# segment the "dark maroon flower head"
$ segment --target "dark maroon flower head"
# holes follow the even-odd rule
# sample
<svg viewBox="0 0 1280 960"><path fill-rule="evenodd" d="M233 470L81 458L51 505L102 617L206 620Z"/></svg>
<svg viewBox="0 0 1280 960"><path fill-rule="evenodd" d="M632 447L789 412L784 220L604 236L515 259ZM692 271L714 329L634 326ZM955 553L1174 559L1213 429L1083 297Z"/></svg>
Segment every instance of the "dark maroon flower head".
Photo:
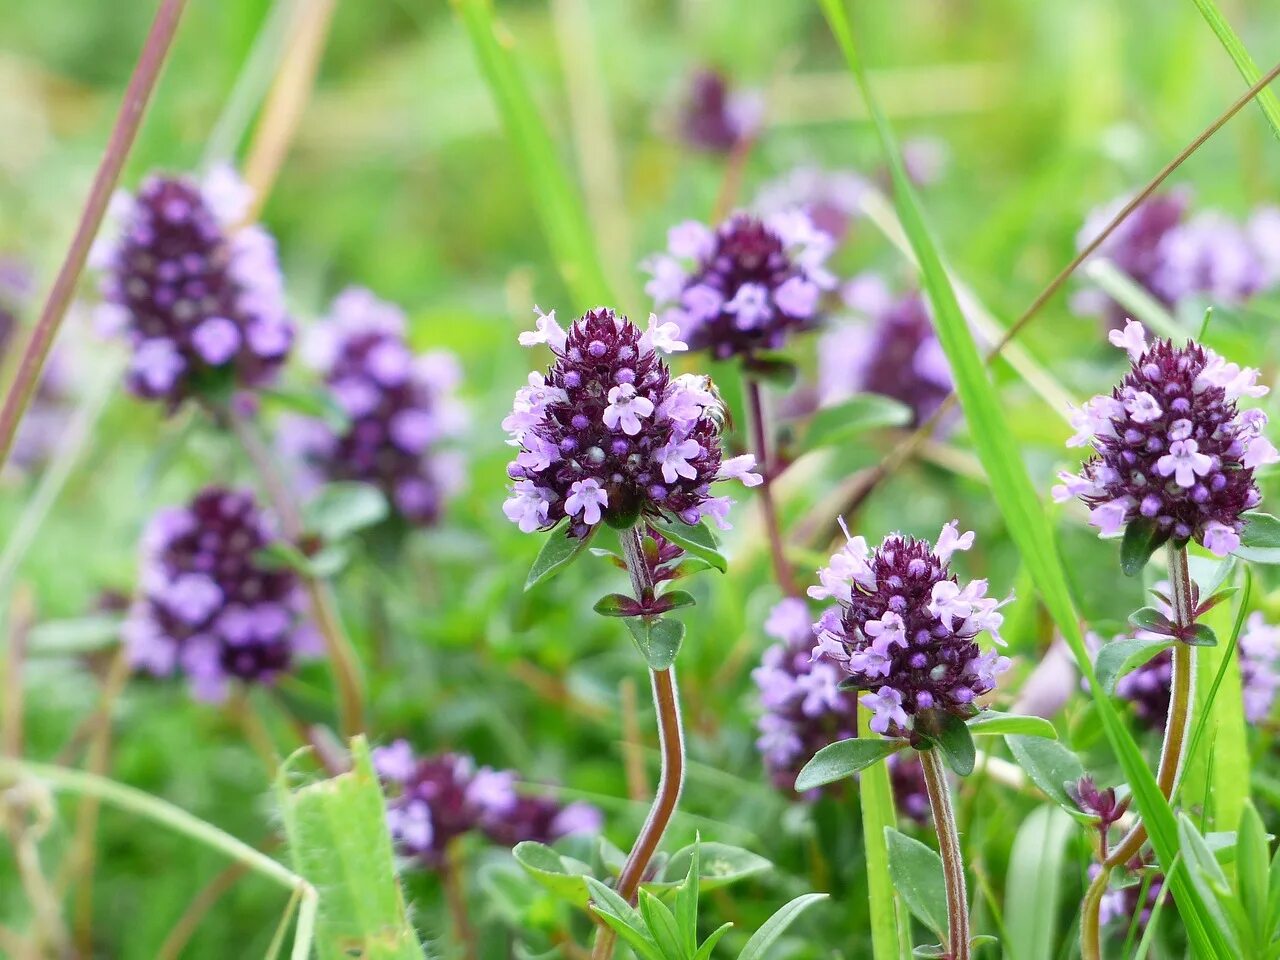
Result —
<svg viewBox="0 0 1280 960"><path fill-rule="evenodd" d="M336 297L328 318L312 330L306 345L309 360L321 371L336 403L350 420L345 430L337 431L320 420L298 419L286 423L280 441L323 481L361 481L379 488L402 520L414 526L432 524L438 517L446 494L462 480L462 466L457 457L440 445L466 427L463 412L452 396L460 373L454 356L442 352L414 355L405 342L403 312L364 289L352 288Z"/></svg>
<svg viewBox="0 0 1280 960"><path fill-rule="evenodd" d="M815 654L844 665L854 687L868 691L859 701L875 712L869 726L881 734L914 738L915 719L921 713L944 711L966 719L980 712L978 698L994 689L997 675L1009 667L1009 659L980 649L976 638L985 630L1001 645L1002 602L986 596L986 580L974 580L962 587L948 565L953 552L971 547L974 534L959 535L955 520L942 528L936 546L912 537L892 534L872 553L862 537L849 537L846 545L819 574L821 585L808 588L810 597L840 601L826 610L814 629L818 639Z"/></svg>
<svg viewBox="0 0 1280 960"><path fill-rule="evenodd" d="M107 237L95 248L94 263L102 269L102 325L125 332L135 351L127 379L131 390L143 398L164 400L171 408L190 396L220 394L237 387L257 387L270 381L290 350L294 329L286 310L273 239L259 226L237 226L247 207L245 189L226 168L218 168L202 184L183 177L154 176L145 181L135 197L118 196L113 215L120 228L118 237Z"/></svg>
<svg viewBox="0 0 1280 960"><path fill-rule="evenodd" d="M1091 777L1085 776L1074 784L1067 784L1068 792L1081 811L1097 818L1099 828L1105 830L1121 818L1127 805L1119 802L1114 788L1098 788Z"/></svg>
<svg viewBox="0 0 1280 960"><path fill-rule="evenodd" d="M598 832L602 823L599 812L585 804L562 806L546 799L525 797L516 793L516 773L476 767L472 759L452 752L430 757L417 756L407 741L401 740L373 751L373 763L387 794L387 824L398 852L433 870L442 867L451 841L477 830L496 843L508 846L527 840L549 843L569 834Z"/></svg>
<svg viewBox="0 0 1280 960"><path fill-rule="evenodd" d="M187 507L164 509L154 516L144 536L140 594L131 609L123 631L132 664L159 677L179 670L187 676L194 696L207 700L222 700L231 680L269 684L292 667L297 658L320 652L315 630L302 617L306 597L296 573L289 569L268 569L257 556L276 536L250 494L212 486L199 493Z"/></svg>
<svg viewBox="0 0 1280 960"><path fill-rule="evenodd" d="M811 328L819 322L821 296L836 283L823 264L835 245L832 237L815 227L809 215L796 208L761 219L742 213L734 214L714 231L695 220L679 224L668 233L668 251L652 256L642 265L653 275L646 288L665 321L673 322L692 349L708 349L718 360L740 355L748 358L759 351L780 349L792 333Z"/></svg>
<svg viewBox="0 0 1280 960"><path fill-rule="evenodd" d="M626 527L642 517L669 516L693 525L708 514L724 527L729 498L711 496L711 482L735 477L752 486L761 479L750 472L755 459L747 455L722 462L720 440L722 407L705 378L689 375L673 378L655 349L682 349L672 325L651 323L647 332L603 307L583 315L565 334L551 314L540 317L537 333L521 335L523 344L549 343L557 359L546 375L531 373L528 386L518 391L514 410L502 424L521 451L507 469L515 487L504 505L505 514L526 532L553 527L567 517L571 536L586 537L600 520Z"/></svg>
<svg viewBox="0 0 1280 960"><path fill-rule="evenodd" d="M1142 325L1130 320L1123 331L1112 331L1111 341L1129 351L1131 370L1110 395L1097 395L1071 416L1079 432L1067 443L1076 447L1092 443L1095 455L1084 464L1080 477L1062 473L1063 485L1054 488L1054 498L1062 502L1078 495L1091 509L1090 521L1105 535L1119 533L1128 523L1141 519L1152 524L1158 537L1182 545L1193 539L1216 555L1225 557L1239 547L1244 513L1262 500L1254 479L1255 468L1280 459L1263 433L1268 417L1258 409L1238 410L1237 398L1264 396L1268 388L1256 384L1258 371L1232 364L1191 340L1180 348L1163 339L1148 347Z"/></svg>
<svg viewBox="0 0 1280 960"><path fill-rule="evenodd" d="M723 74L710 68L695 72L691 78L680 116L680 135L687 144L697 149L714 153L728 153L741 143L753 136L759 125L762 111L760 98L753 93L731 91Z"/></svg>

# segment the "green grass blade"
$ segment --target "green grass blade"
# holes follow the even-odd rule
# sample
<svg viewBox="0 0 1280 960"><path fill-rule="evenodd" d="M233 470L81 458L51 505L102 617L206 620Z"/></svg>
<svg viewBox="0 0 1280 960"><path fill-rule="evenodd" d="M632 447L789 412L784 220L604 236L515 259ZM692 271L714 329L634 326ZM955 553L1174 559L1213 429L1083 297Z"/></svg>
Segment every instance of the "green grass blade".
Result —
<svg viewBox="0 0 1280 960"><path fill-rule="evenodd" d="M1213 0L1193 0L1196 6L1225 49L1248 84L1255 84L1263 75L1241 40ZM1264 89L1255 97L1257 102L1277 138L1280 138L1280 101L1270 89Z"/></svg>
<svg viewBox="0 0 1280 960"><path fill-rule="evenodd" d="M889 872L885 827L896 827L897 820L887 763L876 763L859 774L859 787L868 884L873 960L903 960L910 957L911 947L909 916L894 887ZM877 736L868 729L868 711L860 705L857 711L859 736Z"/></svg>
<svg viewBox="0 0 1280 960"><path fill-rule="evenodd" d="M511 53L513 44L509 35L499 35L490 0L453 0L453 5L465 27L511 143L516 152L556 264L580 311L611 301L610 291L598 254L585 209Z"/></svg>
<svg viewBox="0 0 1280 960"><path fill-rule="evenodd" d="M1053 533L1002 413L1000 402L987 374L907 175L894 136L870 89L841 0L819 0L872 116L891 170L899 216L920 265L922 282L934 310L937 333L952 370L958 396L973 435L975 449L990 478L993 494L1045 605L1071 649L1092 690L1100 691L1054 541ZM1161 864L1172 865L1178 849L1177 825L1172 811L1134 741L1108 697L1097 696L1097 713L1127 778ZM1183 869L1172 870L1169 881L1196 955L1206 957L1227 956L1230 950L1209 916L1204 903Z"/></svg>
<svg viewBox="0 0 1280 960"><path fill-rule="evenodd" d="M1006 879L1004 955L1019 960L1051 960L1056 957L1064 861L1068 843L1076 833L1076 822L1058 807L1045 805L1033 810L1021 826L1014 840Z"/></svg>

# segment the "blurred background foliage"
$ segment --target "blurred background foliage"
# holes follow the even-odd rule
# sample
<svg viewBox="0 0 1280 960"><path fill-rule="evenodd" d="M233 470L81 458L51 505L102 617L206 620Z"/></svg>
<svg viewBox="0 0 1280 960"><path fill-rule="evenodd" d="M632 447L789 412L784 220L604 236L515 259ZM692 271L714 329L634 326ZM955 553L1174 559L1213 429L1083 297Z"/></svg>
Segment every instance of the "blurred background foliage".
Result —
<svg viewBox="0 0 1280 960"><path fill-rule="evenodd" d="M311 102L263 218L278 239L292 307L305 324L346 284L364 284L409 312L413 345L454 350L464 366L469 480L437 528L415 536L394 566L365 556L341 577L339 599L369 673L374 741L405 735L423 750L455 748L604 809L613 841L628 844L648 803L627 798L623 717L629 709L647 745L652 725L640 663L619 625L590 613L597 594L622 587L622 574L590 561L528 595L520 590L539 539L521 534L500 513L509 451L498 425L533 362L515 342L535 303L571 316L592 305L572 302L549 257L530 194L461 27L446 3L340 3ZM854 5L876 87L900 135L938 138L949 162L922 198L955 271L1006 326L1074 253L1076 234L1091 207L1139 187L1244 89L1239 76L1191 3L1150 0L862 0ZM606 270L627 314L648 313L636 260L659 248L674 221L710 216L723 179L723 159L691 152L674 137L674 110L691 71L708 63L767 95L767 125L747 164L740 201L800 163L881 175L875 140L816 6L800 3L523 1L498 4L521 69L577 182L614 158L587 197ZM681 663L692 758L687 791L668 849L701 836L743 845L780 865L776 877L709 897L709 918L751 929L788 897L817 888L834 896L803 919L787 942L786 957L866 957L866 891L854 794L798 805L769 786L753 744L758 710L749 674L768 644L760 625L776 598L755 509L738 511L728 576L698 578ZM31 263L42 292L63 253L154 4L0 0L0 251ZM120 394L111 403L19 573L18 587L42 622L85 617L104 590L132 591L139 531L149 514L211 480L248 482L228 442ZM136 680L119 699L110 776L162 796L252 844L273 833L268 774L234 711L192 704L178 685ZM193 0L123 181L132 188L147 170L196 168L271 5L263 0ZM224 860L158 828L103 810L90 905L96 957L149 958ZM962 563L1002 595L1019 581L1018 561L960 428L948 441L946 464L912 462L879 489L858 514L855 527L873 540L894 529L929 536L954 515L979 533L980 549ZM1174 176L1194 188L1197 203L1241 216L1279 195L1275 145L1260 114L1249 107ZM979 775L966 782L958 804L983 929L999 909L1015 831L1035 801ZM36 652L27 664L26 754L52 759L99 697L102 657L47 657ZM1074 316L1058 296L1020 339L1069 395L1082 399L1114 381L1120 367L1094 320ZM239 880L205 918L184 957L255 956L265 949L285 898L264 879ZM1067 512L1060 537L1081 612L1092 621L1119 621L1139 603L1138 585L1120 582L1116 552ZM1044 489L1067 458L1065 421L1003 363L995 367L1013 430ZM806 461L781 487L787 525L795 530L851 471L876 461L890 441L877 435ZM1209 341L1274 375L1280 305L1273 298L1217 314ZM841 276L876 268L907 288L911 270L874 225L860 220L836 262ZM1265 69L1280 46L1280 22L1261 0L1222 5ZM1051 639L1028 590L1012 613L1019 676L1036 663ZM433 943L447 927L434 879L405 875L420 931ZM323 718L328 676L316 665L283 685L290 702ZM84 315L69 319L61 344L82 373L103 361ZM38 479L14 472L2 480L0 531L13 530ZM1072 836L1061 924L1070 924L1086 863L1083 836ZM498 899L480 888L480 861L502 862L505 852L476 849L471 876L477 915L501 915ZM0 858L0 919L25 910L8 862ZM250 697L283 750L294 735L269 698ZM1063 724L1083 750L1097 737L1078 703ZM811 570L823 557L822 535L795 554ZM585 90L605 107L604 123L573 102ZM739 396L732 370L716 376L731 403ZM71 831L56 828L45 843L55 858ZM812 371L814 337L791 351ZM486 931L501 956L502 924Z"/></svg>

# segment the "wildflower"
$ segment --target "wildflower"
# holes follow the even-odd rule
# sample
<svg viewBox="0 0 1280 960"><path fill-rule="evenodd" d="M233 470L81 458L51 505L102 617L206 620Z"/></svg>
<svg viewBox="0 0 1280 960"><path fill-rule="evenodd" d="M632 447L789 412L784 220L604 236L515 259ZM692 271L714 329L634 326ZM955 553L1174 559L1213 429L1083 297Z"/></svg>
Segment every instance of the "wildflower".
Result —
<svg viewBox="0 0 1280 960"><path fill-rule="evenodd" d="M1112 331L1111 341L1129 352L1131 371L1109 396L1096 396L1072 416L1078 432L1070 444L1092 443L1094 454L1078 476L1062 474L1063 484L1054 488L1054 498L1061 502L1077 496L1091 508L1090 521L1105 535L1116 533L1139 518L1152 523L1157 541L1171 540L1180 547L1193 539L1220 557L1238 548L1244 513L1262 500L1254 479L1254 469L1280 459L1271 443L1262 434L1268 418L1260 410L1238 410L1237 399L1264 395L1269 388L1256 384L1258 371L1234 365L1191 340L1179 349L1166 339L1148 345L1142 325L1130 320L1122 331Z"/></svg>
<svg viewBox="0 0 1280 960"><path fill-rule="evenodd" d="M753 91L731 91L724 75L712 69L704 69L695 73L690 81L680 118L680 135L689 146L711 153L728 153L755 135L762 121L763 103L759 94Z"/></svg>
<svg viewBox="0 0 1280 960"><path fill-rule="evenodd" d="M567 517L571 536L584 538L602 521L625 526L643 517L673 517L692 525L709 516L723 527L730 500L710 494L713 481L735 479L751 486L761 482L750 456L721 460L721 405L705 378L688 375L673 378L657 351L684 348L671 327L651 317L647 332L607 308L586 313L565 333L552 314L539 315L538 333L521 337L524 344L548 343L557 359L545 376L531 373L528 385L517 391L514 408L503 424L520 453L507 467L513 485L503 511L526 532L553 527Z"/></svg>
<svg viewBox="0 0 1280 960"><path fill-rule="evenodd" d="M102 270L100 326L125 333L134 351L127 378L130 389L142 398L163 400L172 408L188 397L215 394L236 387L256 387L270 381L290 350L294 327L286 312L274 241L260 225L238 226L245 212L245 189L228 169L220 166L200 183L184 177L154 176L145 181L136 196L117 195L111 213L119 231L98 238L91 262Z"/></svg>
<svg viewBox="0 0 1280 960"><path fill-rule="evenodd" d="M935 332L928 304L917 291L895 299L879 276L869 274L853 279L844 289L844 298L863 324L842 324L823 334L818 347L820 404L835 404L860 392L872 392L898 400L913 411L912 425L918 425L931 417L951 390L952 380L949 366Z"/></svg>
<svg viewBox="0 0 1280 960"><path fill-rule="evenodd" d="M507 847L528 839L546 843L570 834L599 832L601 821L599 812L584 804L559 805L546 799L521 796L516 790L517 778L514 772L477 768L472 758L450 753L425 757L417 756L407 741L399 740L373 751L373 763L387 794L387 824L397 851L431 869L442 867L451 841L476 830L494 842Z"/></svg>
<svg viewBox="0 0 1280 960"><path fill-rule="evenodd" d="M835 664L811 657L812 639L809 611L803 600L792 597L776 603L765 623L765 632L779 641L765 651L762 662L752 673L764 712L758 722L759 737L756 743L772 781L781 789L792 790L799 771L824 746L856 735L856 693L838 689L842 674Z"/></svg>
<svg viewBox="0 0 1280 960"><path fill-rule="evenodd" d="M322 421L297 417L285 423L282 441L320 480L365 482L381 489L402 520L411 525L428 525L437 519L446 494L457 486L463 476L460 459L440 446L465 426L464 412L452 395L461 375L456 359L446 351L414 355L405 342L403 312L362 288L344 290L334 301L327 319L311 332L305 350L308 360L318 369L349 422L339 431Z"/></svg>
<svg viewBox="0 0 1280 960"><path fill-rule="evenodd" d="M256 556L276 535L250 494L211 486L198 494L186 507L162 509L151 521L142 540L141 591L130 610L123 630L129 656L135 667L161 677L183 672L198 700L223 700L231 680L268 684L291 669L298 659L320 653L319 637L302 615L306 597L296 574L290 569L267 569Z"/></svg>
<svg viewBox="0 0 1280 960"><path fill-rule="evenodd" d="M818 642L813 656L842 664L855 687L866 691L859 701L874 713L870 725L877 733L911 737L917 715L926 711L944 711L966 719L981 711L977 699L995 688L996 676L1008 668L1010 660L992 651L983 653L976 640L985 631L1000 645L1001 607L1008 602L986 597L987 581L976 580L962 586L949 568L951 552L970 548L973 534L958 535L956 520L944 527L938 542L945 545L941 554L926 541L897 534L888 535L878 549L869 551L864 540L847 536L848 543L819 574L821 585L808 590L816 600L834 596L840 603L828 609L813 627Z"/></svg>
<svg viewBox="0 0 1280 960"><path fill-rule="evenodd" d="M820 300L836 283L823 264L834 246L830 237L815 227L810 217L796 208L760 219L738 212L714 230L692 220L673 227L668 236L668 251L649 258L644 265L653 278L646 286L664 320L673 323L692 349L709 349L716 358L751 357L756 351L780 348L791 332L810 328L820 320Z"/></svg>

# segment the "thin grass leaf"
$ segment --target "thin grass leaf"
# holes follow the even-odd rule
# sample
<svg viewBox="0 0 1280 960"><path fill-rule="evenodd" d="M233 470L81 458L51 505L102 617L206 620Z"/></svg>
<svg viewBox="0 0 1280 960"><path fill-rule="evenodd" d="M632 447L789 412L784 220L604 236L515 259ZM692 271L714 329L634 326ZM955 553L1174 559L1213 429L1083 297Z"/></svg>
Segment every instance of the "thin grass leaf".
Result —
<svg viewBox="0 0 1280 960"><path fill-rule="evenodd" d="M771 916L756 932L749 940L739 955L738 960L766 960L768 949L803 912L815 903L826 899L828 895L824 893L810 893L795 898L786 904Z"/></svg>
<svg viewBox="0 0 1280 960"><path fill-rule="evenodd" d="M579 309L613 301L586 213L553 141L511 53L514 43L509 34L500 34L490 0L453 0L453 5L465 27L511 143L516 151L556 264Z"/></svg>
<svg viewBox="0 0 1280 960"><path fill-rule="evenodd" d="M1229 947L1183 869L1171 870L1178 848L1177 823L1139 749L1107 696L1101 695L1051 530L989 379L905 170L897 143L867 81L841 0L819 0L875 124L891 170L899 216L920 266L922 282L932 306L939 339L950 364L956 388L978 454L990 478L993 494L1045 605L1073 653L1096 698L1098 716L1125 773L1161 864L1165 866L1194 952L1203 958L1229 955Z"/></svg>
<svg viewBox="0 0 1280 960"><path fill-rule="evenodd" d="M911 945L909 916L894 887L889 871L888 850L885 838L885 829L895 827L897 819L887 764L876 764L861 772L859 786L868 887L873 960L904 960L910 956ZM859 705L857 712L859 737L877 736L868 728L869 710Z"/></svg>
<svg viewBox="0 0 1280 960"><path fill-rule="evenodd" d="M1263 76L1251 55L1218 7L1214 0L1192 0L1225 49L1248 84L1253 85ZM1259 92L1256 101L1276 137L1280 140L1280 101L1272 91L1266 89Z"/></svg>

